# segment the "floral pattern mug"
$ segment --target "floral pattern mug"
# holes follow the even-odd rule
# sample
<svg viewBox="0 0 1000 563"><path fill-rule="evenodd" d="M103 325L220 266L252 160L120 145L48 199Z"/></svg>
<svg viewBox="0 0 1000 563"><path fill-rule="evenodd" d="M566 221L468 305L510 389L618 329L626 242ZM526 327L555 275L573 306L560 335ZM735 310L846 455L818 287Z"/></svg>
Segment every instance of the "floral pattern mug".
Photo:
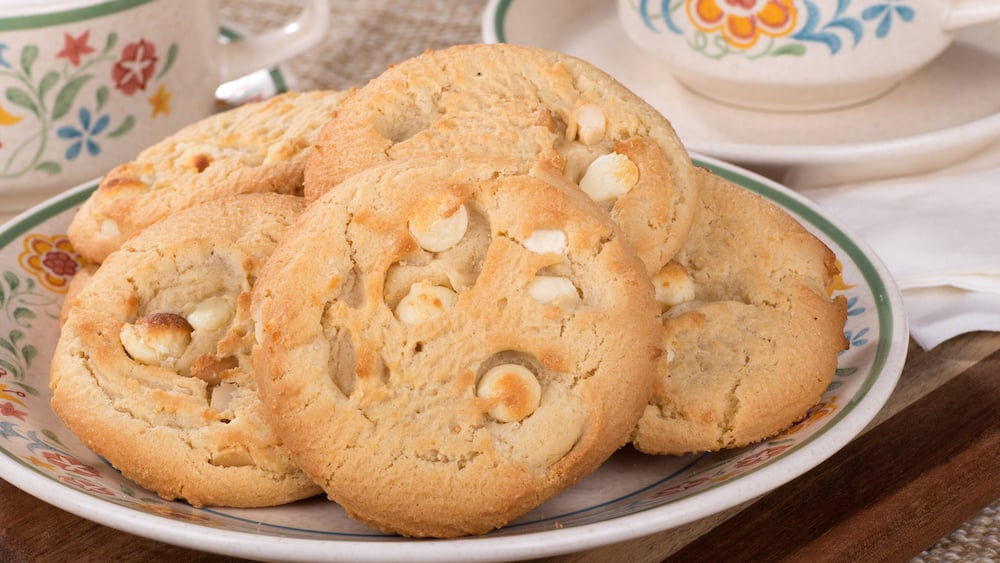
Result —
<svg viewBox="0 0 1000 563"><path fill-rule="evenodd" d="M937 57L953 40L953 33L962 27L1000 19L1000 0L618 0L619 17L629 37L643 49L656 55L679 81L698 93L734 105L767 110L824 110L859 103L878 96Z"/></svg>
<svg viewBox="0 0 1000 563"><path fill-rule="evenodd" d="M326 31L329 15L326 0L305 0L298 20L292 25L258 36L235 40L220 38L220 12L217 0L2 0L0 15L0 212L17 212L58 192L94 178L135 156L140 150L216 109L215 90L220 83L276 63L313 45Z"/></svg>

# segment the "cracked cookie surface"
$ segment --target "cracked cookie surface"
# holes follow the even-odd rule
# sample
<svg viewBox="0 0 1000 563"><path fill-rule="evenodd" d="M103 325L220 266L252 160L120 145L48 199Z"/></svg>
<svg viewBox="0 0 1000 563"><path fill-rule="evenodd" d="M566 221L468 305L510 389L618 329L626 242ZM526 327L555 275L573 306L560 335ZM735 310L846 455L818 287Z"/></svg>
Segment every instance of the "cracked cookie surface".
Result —
<svg viewBox="0 0 1000 563"><path fill-rule="evenodd" d="M834 376L838 354L848 346L843 333L847 303L842 296L831 298L827 290L839 270L834 253L783 210L758 195L700 168L699 205L688 241L662 275L653 278L658 300L664 308L664 345L668 359L666 371L657 379L653 397L637 427L632 444L643 453L680 454L740 447L773 436L805 416L809 408L816 404Z"/></svg>
<svg viewBox="0 0 1000 563"><path fill-rule="evenodd" d="M68 235L76 250L92 263L100 263L110 253L147 226L175 212L196 204L239 193L275 192L302 195L304 163L321 126L327 121L344 94L336 91L316 91L304 93L286 93L261 102L250 103L200 120L142 151L134 160L117 166L105 175L96 191L81 207L69 226Z"/></svg>
<svg viewBox="0 0 1000 563"><path fill-rule="evenodd" d="M626 442L649 397L653 377L662 364L658 309L642 265L608 216L571 184L518 170L518 162L462 159L421 158L393 162L362 171L310 204L269 261L254 292L254 311L258 333L253 355L259 387L276 427L299 463L350 515L378 529L413 536L448 537L489 532L532 508L589 473Z"/></svg>
<svg viewBox="0 0 1000 563"><path fill-rule="evenodd" d="M190 208L147 229L110 256L72 295L64 310L65 320L51 367L52 409L81 440L128 478L168 499L183 499L196 506L206 505L251 507L280 504L319 493L319 489L295 464L269 425L257 393L250 362L253 330L249 309L252 286L264 261L304 205L301 196L250 193Z"/></svg>
<svg viewBox="0 0 1000 563"><path fill-rule="evenodd" d="M540 161L548 161L556 171L581 188L612 216L651 274L657 272L680 247L686 237L695 204L694 168L686 151L666 118L607 74L587 62L559 53L517 45L463 45L426 53L397 64L346 97L320 134L316 152L310 157L305 174L306 199L316 198L354 173L372 165L427 154L463 154L501 156L515 158L524 173Z"/></svg>

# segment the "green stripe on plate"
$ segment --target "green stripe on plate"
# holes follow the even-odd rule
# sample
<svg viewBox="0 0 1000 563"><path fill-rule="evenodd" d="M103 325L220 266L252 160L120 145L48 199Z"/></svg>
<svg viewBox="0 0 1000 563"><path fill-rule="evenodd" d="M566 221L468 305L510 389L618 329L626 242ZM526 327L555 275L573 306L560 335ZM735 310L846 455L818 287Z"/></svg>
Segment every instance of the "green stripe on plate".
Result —
<svg viewBox="0 0 1000 563"><path fill-rule="evenodd" d="M12 31L34 29L57 25L82 21L116 13L149 3L155 0L111 0L92 5L56 12L0 18L0 31Z"/></svg>

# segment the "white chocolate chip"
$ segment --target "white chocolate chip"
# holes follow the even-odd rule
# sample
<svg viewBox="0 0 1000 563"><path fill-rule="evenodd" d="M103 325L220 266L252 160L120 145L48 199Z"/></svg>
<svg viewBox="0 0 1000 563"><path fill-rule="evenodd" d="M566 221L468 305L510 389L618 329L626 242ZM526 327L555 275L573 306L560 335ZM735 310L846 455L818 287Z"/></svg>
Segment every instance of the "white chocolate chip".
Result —
<svg viewBox="0 0 1000 563"><path fill-rule="evenodd" d="M221 296L216 296L203 301L185 318L195 331L212 331L221 328L233 318L233 308L229 300Z"/></svg>
<svg viewBox="0 0 1000 563"><path fill-rule="evenodd" d="M675 359L676 355L673 349L667 347L666 352L666 361L668 364L673 362Z"/></svg>
<svg viewBox="0 0 1000 563"><path fill-rule="evenodd" d="M492 405L488 412L490 416L501 422L515 422L520 421L534 413L540 405L541 395L541 386L533 372L523 366L516 364L502 364L491 369L482 376L476 388L477 397L490 401Z"/></svg>
<svg viewBox="0 0 1000 563"><path fill-rule="evenodd" d="M639 175L638 167L625 155L617 153L609 153L594 160L589 166L579 183L580 188L598 203L615 199L627 193L638 183Z"/></svg>
<svg viewBox="0 0 1000 563"><path fill-rule="evenodd" d="M239 387L235 383L229 382L223 382L212 389L210 401L210 408L218 413L224 413L229 409Z"/></svg>
<svg viewBox="0 0 1000 563"><path fill-rule="evenodd" d="M568 309L576 306L580 301L580 297L576 287L568 278L557 276L540 276L535 277L528 285L529 295L537 302L543 304L553 304Z"/></svg>
<svg viewBox="0 0 1000 563"><path fill-rule="evenodd" d="M190 343L192 328L182 316L168 313L155 313L138 319L134 324L124 324L120 331L120 339L126 351L135 360L146 365L159 365L172 363L181 357Z"/></svg>
<svg viewBox="0 0 1000 563"><path fill-rule="evenodd" d="M438 316L447 308L455 304L458 298L457 293L446 287L433 285L427 282L418 282L412 285L408 294L401 299L395 310L396 317L405 324L413 325L421 323Z"/></svg>
<svg viewBox="0 0 1000 563"><path fill-rule="evenodd" d="M565 232L560 230L535 230L528 238L523 241L523 246L533 253L542 254L548 253L557 254L565 254L567 247L567 237Z"/></svg>
<svg viewBox="0 0 1000 563"><path fill-rule="evenodd" d="M589 146L597 144L604 138L606 130L606 118L604 113L601 108L593 104L585 104L576 109L575 116L578 127L577 136L583 144Z"/></svg>
<svg viewBox="0 0 1000 563"><path fill-rule="evenodd" d="M100 224L100 231L101 235L110 238L118 237L121 233L119 226L113 219L103 219Z"/></svg>
<svg viewBox="0 0 1000 563"><path fill-rule="evenodd" d="M695 285L684 266L672 260L651 278L654 286L656 301L665 309L694 300L696 295Z"/></svg>
<svg viewBox="0 0 1000 563"><path fill-rule="evenodd" d="M463 205L448 217L441 217L428 224L418 224L413 221L409 222L409 230L422 248L430 252L439 252L450 248L459 242L464 236L468 227L468 213L467 208Z"/></svg>

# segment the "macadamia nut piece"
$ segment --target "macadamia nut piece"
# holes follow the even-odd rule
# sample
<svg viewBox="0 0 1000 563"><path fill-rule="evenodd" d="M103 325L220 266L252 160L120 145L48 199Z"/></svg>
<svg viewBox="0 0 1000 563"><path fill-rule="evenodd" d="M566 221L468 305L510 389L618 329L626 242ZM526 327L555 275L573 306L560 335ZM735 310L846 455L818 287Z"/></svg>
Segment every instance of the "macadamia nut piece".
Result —
<svg viewBox="0 0 1000 563"><path fill-rule="evenodd" d="M548 253L565 255L567 250L567 237L565 231L550 229L549 230L541 229L533 232L528 238L523 241L523 246L533 253L540 254Z"/></svg>
<svg viewBox="0 0 1000 563"><path fill-rule="evenodd" d="M534 300L541 304L553 304L568 309L575 307L580 301L579 293L570 279L559 276L547 276L539 275L532 280L528 287L529 293Z"/></svg>
<svg viewBox="0 0 1000 563"><path fill-rule="evenodd" d="M639 175L638 167L625 155L617 153L610 153L599 157L590 164L579 183L580 188L596 202L600 203L616 199L627 193L638 183Z"/></svg>
<svg viewBox="0 0 1000 563"><path fill-rule="evenodd" d="M541 393L541 386L534 373L525 367L517 364L503 364L492 368L481 377L476 390L477 396L489 401L493 404L487 413L499 422L515 422L520 421L534 413L540 405Z"/></svg>
<svg viewBox="0 0 1000 563"><path fill-rule="evenodd" d="M464 237L468 227L469 216L466 208L463 204L453 213L449 216L439 218L427 224L423 224L416 221L410 221L408 226L411 233L422 248L430 252L441 252L454 246Z"/></svg>
<svg viewBox="0 0 1000 563"><path fill-rule="evenodd" d="M149 365L160 365L172 363L181 357L191 341L192 327L184 317L170 313L154 313L140 318L133 324L124 324L120 331L120 339L126 352L136 361Z"/></svg>
<svg viewBox="0 0 1000 563"><path fill-rule="evenodd" d="M408 294L401 299L395 310L396 317L405 324L418 324L434 318L441 314L447 308L455 304L458 298L457 293L446 287L433 285L427 282L418 282L412 285Z"/></svg>
<svg viewBox="0 0 1000 563"><path fill-rule="evenodd" d="M651 278L654 286L656 300L664 310L695 299L695 285L684 266L675 261L670 261L656 274Z"/></svg>

